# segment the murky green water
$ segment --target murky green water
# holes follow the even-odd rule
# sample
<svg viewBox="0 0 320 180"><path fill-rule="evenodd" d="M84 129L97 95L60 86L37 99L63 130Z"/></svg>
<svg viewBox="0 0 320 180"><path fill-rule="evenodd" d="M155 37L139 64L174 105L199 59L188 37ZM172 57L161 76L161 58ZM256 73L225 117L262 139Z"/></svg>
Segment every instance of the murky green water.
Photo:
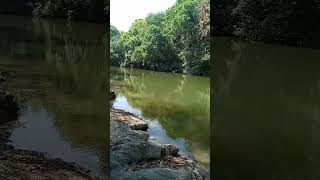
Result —
<svg viewBox="0 0 320 180"><path fill-rule="evenodd" d="M169 143L178 146L182 154L191 158L194 158L207 167L209 167L210 159L209 153L210 139L210 87L210 78L160 72L156 72L143 70L111 67L111 88L118 92L118 96L113 105L114 108L121 109L131 112L143 117L149 121L149 128L150 138L155 141L162 143Z"/></svg>
<svg viewBox="0 0 320 180"><path fill-rule="evenodd" d="M108 132L106 118L105 100L106 90L106 70L105 39L106 29L104 25L98 25L83 23L74 23L68 26L64 21L52 20L33 20L27 17L0 16L0 71L8 72L8 83L6 87L20 96L20 102L22 106L18 120L10 138L11 144L17 148L47 152L50 157L58 157L70 162L75 162L89 169L95 174L106 175L107 155L106 151L108 145L107 138Z"/></svg>
<svg viewBox="0 0 320 180"><path fill-rule="evenodd" d="M214 125L214 173L215 179L232 180L307 180L315 180L320 178L320 69L320 50L286 47L275 45L267 45L260 43L251 44L224 38L215 38L214 54L216 75L215 82L215 107L213 111Z"/></svg>

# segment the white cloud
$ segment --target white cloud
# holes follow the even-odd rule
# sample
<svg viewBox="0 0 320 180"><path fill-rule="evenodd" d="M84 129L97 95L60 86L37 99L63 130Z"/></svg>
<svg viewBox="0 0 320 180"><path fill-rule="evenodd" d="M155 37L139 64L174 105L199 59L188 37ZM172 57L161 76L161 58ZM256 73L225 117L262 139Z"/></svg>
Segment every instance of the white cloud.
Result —
<svg viewBox="0 0 320 180"><path fill-rule="evenodd" d="M113 25L120 30L124 31L128 31L129 28L132 23L137 19L142 19L146 17L149 13L154 13L164 11L173 5L177 1L175 0L110 0L110 16L111 24Z"/></svg>

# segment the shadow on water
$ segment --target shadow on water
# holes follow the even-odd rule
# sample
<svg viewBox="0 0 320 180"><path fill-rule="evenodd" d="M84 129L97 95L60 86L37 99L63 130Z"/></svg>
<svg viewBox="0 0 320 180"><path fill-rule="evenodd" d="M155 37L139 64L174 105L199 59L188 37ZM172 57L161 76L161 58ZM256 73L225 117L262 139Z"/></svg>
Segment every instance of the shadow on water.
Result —
<svg viewBox="0 0 320 180"><path fill-rule="evenodd" d="M320 179L320 158L319 154L320 146L319 142L320 114L319 108L320 100L320 51L300 48L293 48L262 44L258 43L252 44L236 41L225 38L216 38L215 43L215 52L214 56L217 74L215 88L214 129L214 160L214 175L216 179L232 180L236 179L257 180L281 180Z"/></svg>
<svg viewBox="0 0 320 180"><path fill-rule="evenodd" d="M209 113L210 104L209 87L209 79L204 77L200 77L177 74L131 69L111 67L111 88L120 94L113 105L116 108L126 110L141 116L149 121L149 127L150 138L157 141L174 144L179 147L180 151L186 156L193 157L203 165L209 168L209 147L210 141L209 134L210 130Z"/></svg>
<svg viewBox="0 0 320 180"><path fill-rule="evenodd" d="M62 21L56 20L34 20L22 17L0 16L1 23L0 28L0 71L13 72L14 76L8 80L8 88L20 96L20 101L23 105L17 126L10 138L15 147L23 149L30 149L43 152L48 152L50 156L62 158L67 161L75 162L89 169L94 173L102 175L106 174L107 158L107 128L105 104L107 74L105 70L106 66L106 43L105 39L106 31L105 26L84 23L66 24Z"/></svg>

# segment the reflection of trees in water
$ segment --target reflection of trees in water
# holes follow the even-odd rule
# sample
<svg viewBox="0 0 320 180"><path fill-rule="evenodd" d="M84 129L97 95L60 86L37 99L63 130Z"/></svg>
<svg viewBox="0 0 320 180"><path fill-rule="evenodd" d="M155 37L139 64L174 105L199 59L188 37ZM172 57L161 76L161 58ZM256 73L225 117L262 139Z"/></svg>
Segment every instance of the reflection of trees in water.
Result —
<svg viewBox="0 0 320 180"><path fill-rule="evenodd" d="M215 94L216 105L214 113L215 125L215 163L217 179L235 179L240 176L249 179L269 179L273 177L280 177L284 179L301 179L307 175L312 179L319 172L315 170L320 164L320 158L315 151L320 149L318 128L315 122L319 121L319 91L316 87L320 75L317 67L319 67L320 52L312 50L282 47L256 43L252 44L223 40L220 45L215 42L217 67L218 81L216 86L218 93ZM248 172L257 172L254 175Z"/></svg>
<svg viewBox="0 0 320 180"><path fill-rule="evenodd" d="M50 112L54 113L56 122L56 126L62 137L68 140L73 147L85 147L95 151L100 158L102 167L107 165L107 156L106 152L108 131L107 127L105 103L106 87L105 55L104 32L106 28L97 27L93 25L77 23L68 27L66 24L59 21L50 21L44 20L34 21L27 19L17 17L12 21L4 21L0 26L8 27L10 28L0 28L0 43L1 69L10 72L15 71L17 75L15 81L9 81L14 90L21 89L21 93L28 93L27 98L31 99L33 106L45 107ZM3 62L3 59L8 59L8 65Z"/></svg>
<svg viewBox="0 0 320 180"><path fill-rule="evenodd" d="M73 146L78 147L89 147L95 149L100 157L102 166L106 166L107 156L106 152L107 144L107 128L105 102L106 87L105 55L104 45L97 40L91 39L87 41L75 39L74 35L79 33L75 27L71 30L61 25L52 24L45 21L35 22L35 33L39 36L45 37L44 55L43 64L43 70L48 72L48 80L42 83L42 90L46 97L43 99L33 99L33 103L37 104L41 106L45 105L47 109L55 114L56 125L62 136L70 140Z"/></svg>
<svg viewBox="0 0 320 180"><path fill-rule="evenodd" d="M151 119L158 119L161 124L165 129L169 137L176 138L185 138L190 143L189 148L194 148L190 151L207 151L209 148L209 123L210 96L209 93L209 79L201 77L196 77L176 74L138 70L134 69L120 68L123 75L122 83L126 85L122 90L122 94L127 97L127 99L130 105L141 110L144 116Z"/></svg>
<svg viewBox="0 0 320 180"><path fill-rule="evenodd" d="M216 79L217 79L215 87L216 87L215 93L219 96L218 94L228 94L230 91L231 86L234 79L238 74L239 72L238 70L240 65L242 56L242 52L246 51L246 46L236 41L219 41L218 39L218 44L217 49L215 52L215 59L217 59L216 63L218 67L214 68L217 70L217 75ZM225 51L228 50L230 51Z"/></svg>

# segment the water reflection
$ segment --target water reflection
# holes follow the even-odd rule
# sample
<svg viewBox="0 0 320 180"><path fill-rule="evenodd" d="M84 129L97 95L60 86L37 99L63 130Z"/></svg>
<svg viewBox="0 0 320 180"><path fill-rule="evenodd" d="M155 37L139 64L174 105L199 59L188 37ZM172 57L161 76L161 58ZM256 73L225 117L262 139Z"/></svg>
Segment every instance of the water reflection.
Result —
<svg viewBox="0 0 320 180"><path fill-rule="evenodd" d="M215 62L217 73L215 94L214 123L215 128L214 137L215 147L214 151L215 155L214 165L215 169L215 178L228 180L239 179L253 180L276 179L286 180L299 179L319 179L320 156L316 153L320 150L319 137L319 112L320 96L319 85L320 73L319 68L320 51L316 50L292 48L258 43L252 44L222 38L215 40Z"/></svg>
<svg viewBox="0 0 320 180"><path fill-rule="evenodd" d="M101 175L106 173L107 157L106 151L107 145L107 128L105 104L106 81L107 75L105 69L106 65L105 52L106 45L105 40L106 28L102 25L79 23L68 25L63 21L55 20L43 20L37 21L22 17L0 16L1 23L0 28L0 71L14 72L14 77L8 81L8 88L20 95L20 102L25 106L18 122L24 126L18 126L13 132L11 139L14 146L24 149L31 149L44 152L49 152L51 156L60 157L68 161L77 162L82 165Z"/></svg>
<svg viewBox="0 0 320 180"><path fill-rule="evenodd" d="M111 88L118 92L121 96L116 99L114 106L138 114L151 121L149 132L151 136L156 136L158 140L167 143L172 143L176 145L186 154L193 154L196 159L206 166L209 167L209 146L210 142L209 133L210 132L209 125L209 107L210 100L209 91L209 80L208 78L169 73L155 72L142 70L121 68L111 68Z"/></svg>

